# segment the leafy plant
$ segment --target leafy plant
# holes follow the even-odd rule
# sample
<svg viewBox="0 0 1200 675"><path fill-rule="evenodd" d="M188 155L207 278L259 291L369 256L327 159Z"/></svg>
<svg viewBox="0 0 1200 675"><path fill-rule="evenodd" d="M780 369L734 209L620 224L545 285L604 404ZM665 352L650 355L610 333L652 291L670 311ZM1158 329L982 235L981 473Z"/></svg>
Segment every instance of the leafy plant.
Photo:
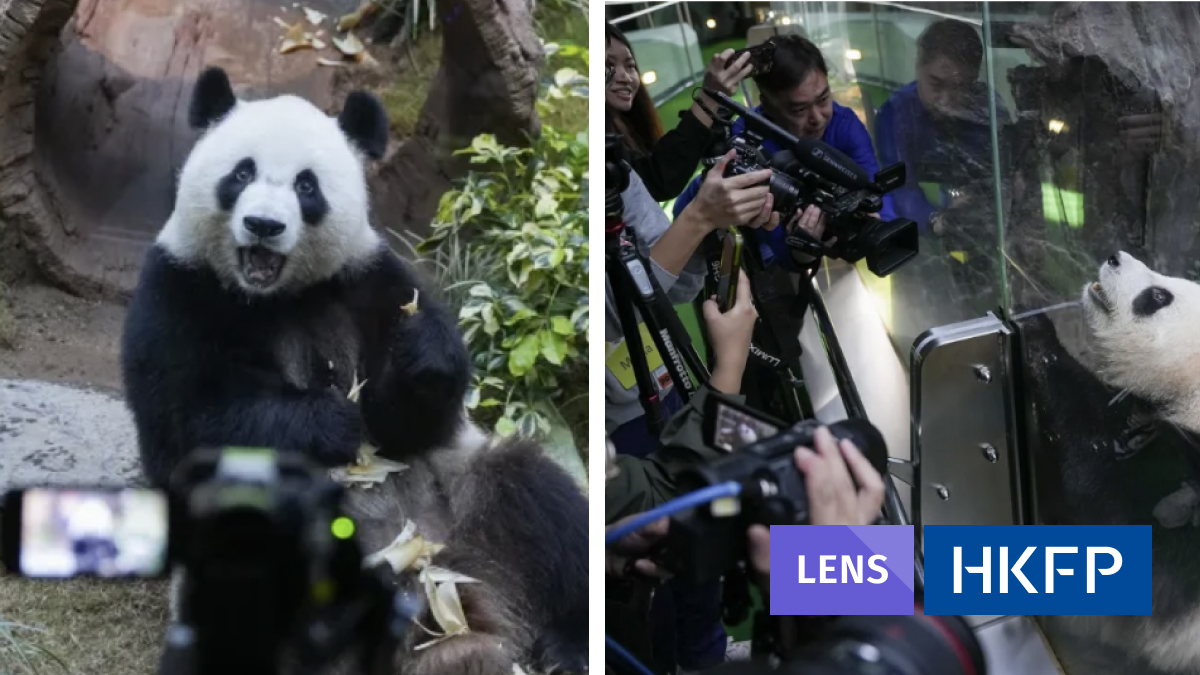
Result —
<svg viewBox="0 0 1200 675"><path fill-rule="evenodd" d="M505 147L491 135L481 135L458 154L469 156L473 169L443 196L429 237L415 246L415 251L433 262L448 303L457 310L461 328L476 365L476 379L467 403L479 421L490 424L498 434L547 438L566 425L577 443L586 438L588 352L588 247L587 186L588 148L585 130L569 131L547 121L528 147ZM543 80L538 106L541 119L550 121L561 103L587 99L587 79L574 69L562 68ZM547 52L577 56L586 64L586 49L547 45Z"/></svg>

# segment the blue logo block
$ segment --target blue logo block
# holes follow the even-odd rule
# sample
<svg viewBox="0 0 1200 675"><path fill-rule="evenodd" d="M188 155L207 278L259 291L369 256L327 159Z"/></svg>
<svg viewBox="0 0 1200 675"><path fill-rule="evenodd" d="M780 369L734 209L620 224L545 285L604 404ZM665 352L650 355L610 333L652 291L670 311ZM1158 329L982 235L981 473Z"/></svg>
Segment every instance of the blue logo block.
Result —
<svg viewBox="0 0 1200 675"><path fill-rule="evenodd" d="M924 527L925 614L934 615L1148 615L1152 614L1152 526L930 526Z"/></svg>

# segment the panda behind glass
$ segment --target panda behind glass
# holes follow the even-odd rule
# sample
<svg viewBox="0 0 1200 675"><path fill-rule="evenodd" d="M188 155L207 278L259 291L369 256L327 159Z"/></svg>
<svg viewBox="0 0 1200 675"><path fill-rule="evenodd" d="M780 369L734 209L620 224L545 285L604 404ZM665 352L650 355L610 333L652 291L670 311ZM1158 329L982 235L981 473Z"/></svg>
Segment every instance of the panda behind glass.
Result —
<svg viewBox="0 0 1200 675"><path fill-rule="evenodd" d="M1044 616L1046 624L1072 637L1068 651L1082 672L1200 674L1200 538L1195 535L1200 522L1200 385L1200 286L1185 279L1158 274L1126 252L1117 252L1099 267L1098 280L1081 287L1081 302L1096 365L1085 365L1060 343L1054 323L1044 313L1022 319L1026 354L1039 356L1031 364L1028 393L1037 404L1038 441L1032 458L1037 468L1038 514L1044 523L1059 525L1148 525L1152 527L1152 616Z"/></svg>
<svg viewBox="0 0 1200 675"><path fill-rule="evenodd" d="M378 447L380 456L402 461L410 467L369 490L349 488L344 508L357 522L357 538L366 554L390 544L410 518L424 538L446 544L432 563L480 581L457 585L471 632L418 651L414 646L430 638L421 628L409 632L396 659L398 673L512 674L514 662L543 671L581 672L587 669L588 588L587 501L572 479L534 444L523 440L491 441L467 420L463 403L470 378L470 359L453 316L418 280L371 227L364 160L383 156L388 137L387 115L376 97L364 92L350 93L338 117L330 117L304 99L288 95L254 101L238 100L223 70L209 67L196 81L190 111L190 124L203 131L181 170L174 210L147 256L127 317L121 352L127 401L135 420L143 469L153 486L164 487L186 453L203 446L255 446L302 452L325 469L352 464L364 442ZM177 575L171 614L187 620L187 608L175 605L187 582ZM396 588L420 587L414 573L403 571L390 577ZM426 627L438 625L427 608L418 620ZM348 396L358 386L358 404Z"/></svg>
<svg viewBox="0 0 1200 675"><path fill-rule="evenodd" d="M1102 361L1100 375L1110 385L1145 398L1161 406L1163 418L1192 433L1200 433L1200 315L1200 285L1185 279L1158 274L1127 253L1119 251L1101 266L1098 281L1087 286L1083 292L1083 306Z"/></svg>

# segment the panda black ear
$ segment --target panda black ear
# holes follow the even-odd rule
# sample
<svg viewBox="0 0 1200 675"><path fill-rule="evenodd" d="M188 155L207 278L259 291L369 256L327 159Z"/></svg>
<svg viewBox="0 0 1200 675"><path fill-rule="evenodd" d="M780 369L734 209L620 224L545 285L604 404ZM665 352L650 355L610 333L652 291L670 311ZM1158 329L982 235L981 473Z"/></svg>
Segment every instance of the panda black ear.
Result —
<svg viewBox="0 0 1200 675"><path fill-rule="evenodd" d="M351 142L372 159L381 159L386 151L389 132L389 124L386 112L380 100L373 94L363 91L356 91L349 94L344 107L338 118L339 126Z"/></svg>
<svg viewBox="0 0 1200 675"><path fill-rule="evenodd" d="M201 73L195 84L189 110L189 124L196 129L206 128L229 112L236 106L237 100L227 75L224 70L218 67L209 67Z"/></svg>

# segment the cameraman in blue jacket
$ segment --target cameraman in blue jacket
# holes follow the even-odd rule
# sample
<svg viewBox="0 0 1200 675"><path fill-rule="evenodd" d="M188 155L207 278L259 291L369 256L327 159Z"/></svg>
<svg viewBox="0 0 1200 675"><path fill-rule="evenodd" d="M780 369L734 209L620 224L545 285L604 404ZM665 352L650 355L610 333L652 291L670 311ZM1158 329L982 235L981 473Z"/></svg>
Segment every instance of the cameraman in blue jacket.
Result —
<svg viewBox="0 0 1200 675"><path fill-rule="evenodd" d="M842 152L864 169L873 180L879 168L870 135L853 110L833 102L828 78L828 68L820 51L812 42L798 35L784 35L770 38L775 47L773 63L769 73L754 75L762 103L753 110L794 136L818 139ZM792 255L786 244L786 235L799 226L818 238L823 237L826 218L815 206L811 206L787 228L755 231L752 235L767 267L777 263L790 272L801 272L815 262L800 254ZM696 177L674 202L674 212L677 216L694 198L700 187L700 177ZM886 221L894 218L891 196L885 195L879 217ZM761 144L764 151L771 154L783 149L770 137ZM745 119L737 118L731 132L737 137L745 132ZM786 223L791 214L781 214L781 222Z"/></svg>

